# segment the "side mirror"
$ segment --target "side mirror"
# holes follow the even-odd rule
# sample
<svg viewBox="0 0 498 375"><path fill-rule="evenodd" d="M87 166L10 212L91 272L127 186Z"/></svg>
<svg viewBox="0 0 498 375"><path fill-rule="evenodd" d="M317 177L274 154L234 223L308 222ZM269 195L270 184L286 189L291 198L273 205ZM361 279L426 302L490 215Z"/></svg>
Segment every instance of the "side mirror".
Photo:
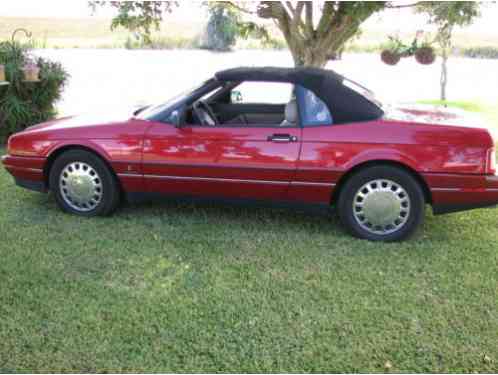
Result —
<svg viewBox="0 0 498 375"><path fill-rule="evenodd" d="M170 120L173 125L177 128L180 128L181 126L181 116L179 110L175 110L171 113L170 118Z"/></svg>
<svg viewBox="0 0 498 375"><path fill-rule="evenodd" d="M141 113L145 110L149 108L151 106L149 105L145 106L139 108L133 112L133 116L136 116Z"/></svg>
<svg viewBox="0 0 498 375"><path fill-rule="evenodd" d="M242 103L243 101L243 97L241 92L237 90L232 90L231 93L231 103Z"/></svg>

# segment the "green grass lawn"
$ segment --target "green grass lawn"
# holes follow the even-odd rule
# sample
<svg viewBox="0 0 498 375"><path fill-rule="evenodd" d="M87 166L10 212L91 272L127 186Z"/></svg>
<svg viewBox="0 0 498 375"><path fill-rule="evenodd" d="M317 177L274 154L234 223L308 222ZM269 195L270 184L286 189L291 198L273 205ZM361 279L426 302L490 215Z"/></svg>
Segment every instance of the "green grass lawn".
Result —
<svg viewBox="0 0 498 375"><path fill-rule="evenodd" d="M497 372L498 350L498 210L483 210L434 218L428 211L423 229L413 240L400 244L379 244L352 239L342 231L334 217L266 209L169 203L127 206L111 218L88 220L60 213L51 197L16 188L5 171L0 171L0 259L0 372L28 371L83 372L107 371L272 372L299 372L384 371L384 362L391 361L394 371Z"/></svg>
<svg viewBox="0 0 498 375"><path fill-rule="evenodd" d="M421 100L417 102L421 104L438 105L436 106L446 105L449 107L461 109L466 111L471 112L479 113L484 119L488 120L490 126L495 127L493 128L498 129L498 101L494 104L463 101L446 101L446 102L439 100Z"/></svg>
<svg viewBox="0 0 498 375"><path fill-rule="evenodd" d="M393 372L498 372L498 208L434 217L428 208L424 226L412 240L399 244L380 244L353 239L344 232L333 215L224 205L174 203L126 205L111 218L85 219L60 213L51 197L17 188L8 174L0 168L0 319L0 372L314 372L384 372L388 361ZM498 125L498 113L492 107L460 102L449 105L480 113Z"/></svg>
<svg viewBox="0 0 498 375"><path fill-rule="evenodd" d="M428 208L424 226L414 239L401 244L381 244L352 239L341 228L333 215L304 213L286 210L179 203L127 205L110 218L85 219L60 213L51 197L15 187L9 175L0 167L0 372L323 372L384 372L386 361L392 364L391 372L498 372L498 208L434 217Z"/></svg>

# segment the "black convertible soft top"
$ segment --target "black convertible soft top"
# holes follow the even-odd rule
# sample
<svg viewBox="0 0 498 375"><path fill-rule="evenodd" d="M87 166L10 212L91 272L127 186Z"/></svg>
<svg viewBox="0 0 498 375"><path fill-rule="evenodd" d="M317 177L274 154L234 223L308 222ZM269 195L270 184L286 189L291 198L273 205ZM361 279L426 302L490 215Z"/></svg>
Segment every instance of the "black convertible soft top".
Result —
<svg viewBox="0 0 498 375"><path fill-rule="evenodd" d="M383 116L384 113L380 107L359 93L344 84L345 78L339 74L331 70L304 67L298 68L260 67L241 67L221 71L215 74L216 79L220 81L239 82L250 81L282 82L300 85L314 92L328 107L334 119L334 123L344 123L375 120Z"/></svg>

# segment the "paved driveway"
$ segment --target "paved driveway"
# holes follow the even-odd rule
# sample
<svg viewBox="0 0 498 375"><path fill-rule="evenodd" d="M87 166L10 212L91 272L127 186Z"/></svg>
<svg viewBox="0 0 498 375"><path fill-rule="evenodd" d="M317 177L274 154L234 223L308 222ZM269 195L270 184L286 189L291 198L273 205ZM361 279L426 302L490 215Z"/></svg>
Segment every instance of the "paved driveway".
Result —
<svg viewBox="0 0 498 375"><path fill-rule="evenodd" d="M141 104L161 102L181 91L209 77L218 70L238 66L262 66L267 65L292 66L292 59L287 51L261 51L251 50L228 53L214 53L202 50L172 50L150 51L126 50L75 50L40 50L35 53L61 62L70 71L71 79L59 107L61 114L76 114L90 112L108 111L109 109L128 110ZM413 58L402 60L396 67L384 65L377 54L351 54L344 56L343 60L329 63L327 67L347 76L374 90L379 98L390 103L411 102L421 99L437 99L439 95L439 78L440 68L439 61L429 67L417 64ZM498 104L498 60L451 58L449 65L450 80L448 90L450 100L470 100Z"/></svg>

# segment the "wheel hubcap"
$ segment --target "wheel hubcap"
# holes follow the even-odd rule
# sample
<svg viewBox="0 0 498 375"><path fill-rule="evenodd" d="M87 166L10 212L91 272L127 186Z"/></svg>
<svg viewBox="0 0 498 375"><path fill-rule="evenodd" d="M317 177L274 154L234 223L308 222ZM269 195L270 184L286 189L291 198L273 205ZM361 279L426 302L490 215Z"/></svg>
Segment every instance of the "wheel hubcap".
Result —
<svg viewBox="0 0 498 375"><path fill-rule="evenodd" d="M370 233L386 235L397 231L403 227L409 217L410 211L410 199L405 189L395 182L385 179L378 179L369 182L362 186L355 195L353 201L353 210L354 216L357 222L362 228Z"/></svg>
<svg viewBox="0 0 498 375"><path fill-rule="evenodd" d="M92 210L101 202L103 193L102 180L94 168L87 164L82 162L73 162L66 166L61 173L59 180L59 186L61 194L65 202L72 208L81 212L87 212Z"/></svg>

